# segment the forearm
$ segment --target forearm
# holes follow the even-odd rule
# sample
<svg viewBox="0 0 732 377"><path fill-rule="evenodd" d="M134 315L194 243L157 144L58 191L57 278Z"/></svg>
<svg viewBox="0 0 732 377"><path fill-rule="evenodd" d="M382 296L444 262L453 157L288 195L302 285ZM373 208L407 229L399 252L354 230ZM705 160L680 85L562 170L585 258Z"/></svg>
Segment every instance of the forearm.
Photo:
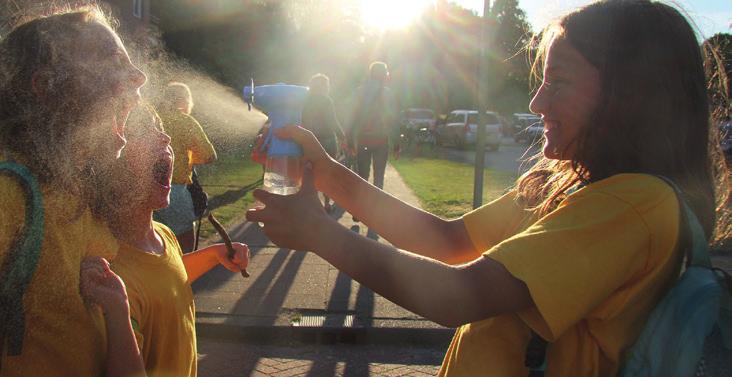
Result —
<svg viewBox="0 0 732 377"><path fill-rule="evenodd" d="M512 309L509 301L500 302L505 290L510 292L498 278L501 274L492 274L491 267L478 267L471 265L452 266L438 261L396 249L388 245L362 237L355 233L342 228L318 237L329 241L321 243L315 252L340 270L384 297L405 308L428 319L444 325L452 327L490 317Z"/></svg>
<svg viewBox="0 0 732 377"><path fill-rule="evenodd" d="M324 184L323 191L349 212L398 248L406 250L451 264L462 263L475 259L481 253L475 250L461 219L453 220L445 220L427 212L412 206L371 185L346 168L339 165L329 169L332 173Z"/></svg>
<svg viewBox="0 0 732 377"><path fill-rule="evenodd" d="M216 255L216 248L226 247L222 244L216 244L190 253L184 254L182 258L188 278L188 282L192 283L219 263Z"/></svg>
<svg viewBox="0 0 732 377"><path fill-rule="evenodd" d="M105 321L107 333L107 342L108 346L106 368L106 377L131 377L146 376L144 364L135 338L130 319L129 310L125 302L125 308L119 308L114 310L110 310L105 313Z"/></svg>

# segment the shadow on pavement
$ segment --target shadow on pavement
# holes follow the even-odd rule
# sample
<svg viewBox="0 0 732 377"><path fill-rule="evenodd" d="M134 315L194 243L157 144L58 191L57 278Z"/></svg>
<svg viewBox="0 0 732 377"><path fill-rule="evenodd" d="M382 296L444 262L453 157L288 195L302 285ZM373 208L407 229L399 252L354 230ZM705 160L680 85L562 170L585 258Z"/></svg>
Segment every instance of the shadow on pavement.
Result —
<svg viewBox="0 0 732 377"><path fill-rule="evenodd" d="M292 375L315 377L324 377L337 376L360 377L374 375L400 376L405 375L434 375L439 368L445 351L441 348L427 348L396 346L360 346L345 344L326 346L279 346L265 346L234 343L213 342L203 338L200 343L199 377L265 376Z"/></svg>
<svg viewBox="0 0 732 377"><path fill-rule="evenodd" d="M233 190L229 190L219 195L210 198L208 202L208 208L210 212L220 207L233 203L237 200L243 197L250 191L262 185L262 179L259 180L241 188Z"/></svg>

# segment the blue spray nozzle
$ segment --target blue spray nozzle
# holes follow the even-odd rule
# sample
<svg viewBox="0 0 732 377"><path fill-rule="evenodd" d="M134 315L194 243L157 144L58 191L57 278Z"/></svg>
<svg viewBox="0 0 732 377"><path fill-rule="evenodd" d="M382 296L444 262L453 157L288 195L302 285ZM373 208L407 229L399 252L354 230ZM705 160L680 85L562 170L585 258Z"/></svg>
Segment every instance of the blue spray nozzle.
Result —
<svg viewBox="0 0 732 377"><path fill-rule="evenodd" d="M270 131L264 145L268 147L267 155L272 156L302 156L301 148L294 142L287 140L282 140L274 136L274 130L290 124L300 124L302 111L308 92L308 87L284 84L272 84L274 85L248 86L243 88L244 99L248 104L253 105L267 114L270 122Z"/></svg>

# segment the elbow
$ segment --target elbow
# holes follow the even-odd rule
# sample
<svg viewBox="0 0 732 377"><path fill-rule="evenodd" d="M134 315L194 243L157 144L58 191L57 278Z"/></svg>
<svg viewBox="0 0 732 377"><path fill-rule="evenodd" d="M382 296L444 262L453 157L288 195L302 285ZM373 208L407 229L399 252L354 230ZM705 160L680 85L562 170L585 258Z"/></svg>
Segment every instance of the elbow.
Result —
<svg viewBox="0 0 732 377"><path fill-rule="evenodd" d="M435 314L430 320L442 326L450 328L455 328L486 318L471 318L471 316L467 315L461 310L459 305L446 304L441 306L446 308L444 312Z"/></svg>
<svg viewBox="0 0 732 377"><path fill-rule="evenodd" d="M466 265L452 266L450 270L452 276L446 276L442 281L440 288L433 289L433 295L441 297L439 302L433 301L431 314L433 318L429 318L442 326L453 328L494 317L502 313L496 298L490 294L490 290L486 290L478 271Z"/></svg>
<svg viewBox="0 0 732 377"><path fill-rule="evenodd" d="M457 318L447 317L443 317L445 318L436 319L432 320L436 323L444 327L452 328L456 328L466 324L470 322L468 322L462 321Z"/></svg>

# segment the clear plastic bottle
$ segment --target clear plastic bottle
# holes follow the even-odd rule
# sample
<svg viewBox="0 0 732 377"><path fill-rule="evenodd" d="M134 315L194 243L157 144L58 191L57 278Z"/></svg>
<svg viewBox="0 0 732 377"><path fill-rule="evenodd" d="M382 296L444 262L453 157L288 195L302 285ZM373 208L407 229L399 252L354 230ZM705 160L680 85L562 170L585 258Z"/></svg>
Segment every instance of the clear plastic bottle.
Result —
<svg viewBox="0 0 732 377"><path fill-rule="evenodd" d="M263 188L268 192L281 195L289 195L297 193L301 187L302 179L302 169L301 158L298 156L284 156L272 156L267 158L265 165L265 169L263 183Z"/></svg>

